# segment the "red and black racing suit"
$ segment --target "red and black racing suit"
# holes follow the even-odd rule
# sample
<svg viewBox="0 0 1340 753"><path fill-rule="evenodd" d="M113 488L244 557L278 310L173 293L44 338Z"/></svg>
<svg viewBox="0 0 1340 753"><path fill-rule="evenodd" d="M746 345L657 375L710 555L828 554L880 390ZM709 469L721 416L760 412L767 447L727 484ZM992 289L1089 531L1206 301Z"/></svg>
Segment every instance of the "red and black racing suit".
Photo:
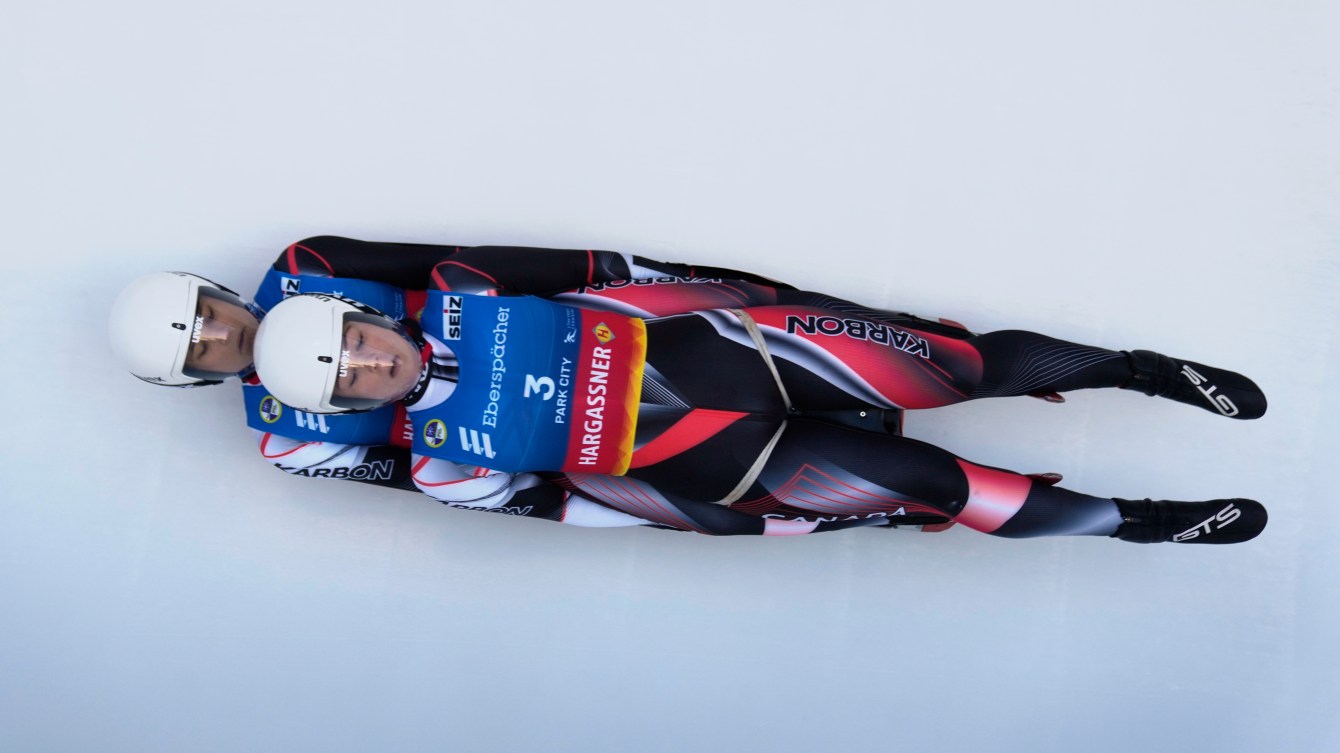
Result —
<svg viewBox="0 0 1340 753"><path fill-rule="evenodd" d="M873 310L828 296L743 280L668 280L591 285L549 298L647 318L647 357L632 465L626 476L547 474L557 483L626 513L669 527L717 535L806 533L896 521L898 516L946 517L980 531L1006 537L1111 534L1122 521L1114 501L1070 491L1027 476L972 463L936 447L851 420L853 414L936 407L976 398L1050 393L1122 385L1133 374L1124 353L1076 344L1021 330L981 334L897 312ZM458 292L494 294L525 288L558 290L582 283L592 260L583 252L562 252L554 265L533 263L533 252L515 248L499 255L463 251L433 270L433 286Z"/></svg>

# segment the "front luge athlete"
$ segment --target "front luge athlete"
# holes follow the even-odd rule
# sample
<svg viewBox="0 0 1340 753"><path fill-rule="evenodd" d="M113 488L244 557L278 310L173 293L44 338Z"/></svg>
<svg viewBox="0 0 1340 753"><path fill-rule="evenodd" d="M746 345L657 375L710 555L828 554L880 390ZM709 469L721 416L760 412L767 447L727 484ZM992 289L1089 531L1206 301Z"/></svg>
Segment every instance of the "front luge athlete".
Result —
<svg viewBox="0 0 1340 753"><path fill-rule="evenodd" d="M1116 386L1158 395L1241 420L1264 414L1266 398L1251 380L1235 373L1145 351L1111 351L1017 330L979 334L902 315L875 312L814 294L743 282L673 280L647 281L641 302L624 298L604 311L507 294L535 268L519 264L495 266L465 253L437 266L425 311L422 338L358 302L331 296L298 296L276 307L257 334L257 367L278 397L312 412L362 411L401 399L414 423L415 481L426 493L460 506L498 510L511 499L510 482L540 473L556 489L578 490L616 511L668 527L718 535L807 533L878 522L898 513L940 516L997 536L1102 535L1135 542L1234 543L1255 537L1267 523L1264 507L1247 499L1180 502L1095 497L1050 485L1043 480L973 463L920 441L829 420L835 412L930 408L982 397L1047 394ZM662 290L689 289L713 308L655 317Z"/></svg>

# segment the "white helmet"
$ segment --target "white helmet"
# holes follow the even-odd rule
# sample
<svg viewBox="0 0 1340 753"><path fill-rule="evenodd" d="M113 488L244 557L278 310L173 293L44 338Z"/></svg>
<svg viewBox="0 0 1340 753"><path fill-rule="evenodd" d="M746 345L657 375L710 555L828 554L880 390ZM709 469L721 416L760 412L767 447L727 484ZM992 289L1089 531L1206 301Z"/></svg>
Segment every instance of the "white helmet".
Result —
<svg viewBox="0 0 1340 753"><path fill-rule="evenodd" d="M196 329L197 309L201 295L217 298L244 308L246 304L236 293L205 278L182 272L157 272L138 278L125 288L113 304L109 320L110 343L114 353L135 377L165 386L190 386L217 383L233 375L189 368L185 363Z"/></svg>
<svg viewBox="0 0 1340 753"><path fill-rule="evenodd" d="M373 409L398 399L417 382L422 368L417 346L396 321L367 305L335 295L305 294L291 297L274 306L263 319L256 337L254 356L257 374L268 390L282 402L311 413L339 413ZM393 369L400 369L394 385L405 387L392 395L353 397L335 394L338 379L356 374L384 376ZM368 324L397 334L390 337L397 355L374 349L366 360L362 359L357 348L345 342L346 327L356 323Z"/></svg>

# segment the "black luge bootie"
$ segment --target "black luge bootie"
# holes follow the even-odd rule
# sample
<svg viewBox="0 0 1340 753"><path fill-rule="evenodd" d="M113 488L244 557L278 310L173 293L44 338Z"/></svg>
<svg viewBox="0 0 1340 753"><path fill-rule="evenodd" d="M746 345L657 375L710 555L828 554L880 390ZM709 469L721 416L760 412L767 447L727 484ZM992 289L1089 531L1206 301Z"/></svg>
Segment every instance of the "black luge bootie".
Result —
<svg viewBox="0 0 1340 753"><path fill-rule="evenodd" d="M1227 544L1245 542L1257 536L1265 528L1268 518L1266 510L1260 503L1249 499L1225 499L1195 502L1114 499L1124 520L1112 537L1136 543L1159 543L1164 542L1214 544Z"/></svg>
<svg viewBox="0 0 1340 753"><path fill-rule="evenodd" d="M1267 411L1267 401L1265 395L1253 381L1238 373L1170 357L1147 350L1125 351L1133 376L1120 388L1138 391L1151 396L1163 397L1205 409L1235 419L1257 419Z"/></svg>

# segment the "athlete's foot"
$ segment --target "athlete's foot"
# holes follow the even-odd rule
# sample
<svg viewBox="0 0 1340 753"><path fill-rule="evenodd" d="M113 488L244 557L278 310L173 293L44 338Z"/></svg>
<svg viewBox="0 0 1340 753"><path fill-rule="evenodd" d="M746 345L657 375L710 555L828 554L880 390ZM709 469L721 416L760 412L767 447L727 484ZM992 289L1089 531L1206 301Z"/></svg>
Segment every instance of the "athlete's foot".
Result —
<svg viewBox="0 0 1340 753"><path fill-rule="evenodd" d="M1151 396L1164 397L1237 419L1255 419L1263 415L1268 407L1266 397L1254 382L1241 374L1196 363L1172 358L1151 351L1137 350L1125 352L1133 375L1121 388L1138 391Z"/></svg>
<svg viewBox="0 0 1340 753"><path fill-rule="evenodd" d="M1112 537L1136 543L1158 543L1162 542L1224 544L1245 542L1257 536L1266 526L1268 516L1264 507L1258 502L1248 499L1227 499L1193 502L1154 500L1130 500L1114 499L1124 520Z"/></svg>

